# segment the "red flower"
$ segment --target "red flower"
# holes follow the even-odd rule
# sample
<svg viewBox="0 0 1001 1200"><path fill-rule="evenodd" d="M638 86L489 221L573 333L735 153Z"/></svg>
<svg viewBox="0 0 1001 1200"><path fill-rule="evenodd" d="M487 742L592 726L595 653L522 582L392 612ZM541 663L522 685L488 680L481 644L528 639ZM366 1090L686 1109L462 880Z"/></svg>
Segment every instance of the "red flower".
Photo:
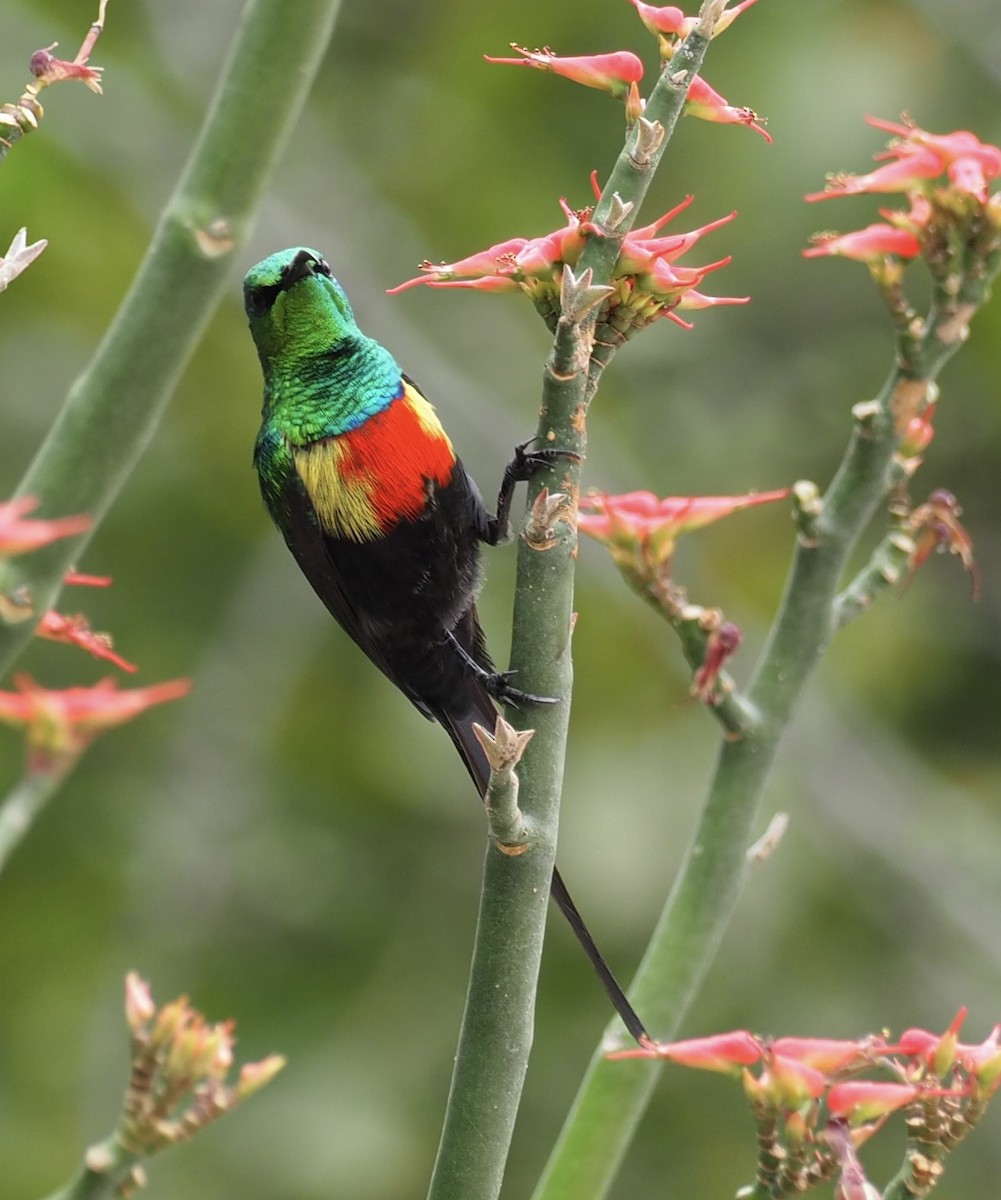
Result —
<svg viewBox="0 0 1001 1200"><path fill-rule="evenodd" d="M772 138L758 121L758 115L749 108L732 106L697 74L692 80L685 101L685 114L712 122L748 125L771 143Z"/></svg>
<svg viewBox="0 0 1001 1200"><path fill-rule="evenodd" d="M762 1050L760 1042L749 1032L741 1030L671 1043L652 1043L646 1047L616 1051L605 1056L611 1060L635 1058L666 1059L686 1066L734 1074L738 1074L740 1068L757 1062L761 1059Z"/></svg>
<svg viewBox="0 0 1001 1200"><path fill-rule="evenodd" d="M640 0L630 0L647 30L659 38L663 46L665 40L664 35L680 40L689 34L699 21L697 16L686 17L682 9L676 6L657 7L644 3ZM743 0L739 4L725 10L717 20L712 35L716 36L728 27L738 15L754 4L757 0Z"/></svg>
<svg viewBox="0 0 1001 1200"><path fill-rule="evenodd" d="M848 1118L852 1124L858 1124L884 1116L908 1104L921 1094L942 1094L923 1092L918 1085L866 1080L840 1082L831 1087L827 1096L827 1107L831 1115Z"/></svg>
<svg viewBox="0 0 1001 1200"><path fill-rule="evenodd" d="M136 666L119 655L113 650L110 634L94 632L83 615L67 616L51 610L43 616L35 631L38 636L50 640L79 646L97 657L111 662L123 670L132 673L138 670Z"/></svg>
<svg viewBox="0 0 1001 1200"><path fill-rule="evenodd" d="M534 67L547 70L587 86L607 91L616 97L624 97L628 94L630 85L641 81L644 71L642 61L630 51L621 51L590 56L562 57L554 55L548 47L531 51L512 42L511 46L522 58L501 58L484 55L486 62Z"/></svg>
<svg viewBox="0 0 1001 1200"><path fill-rule="evenodd" d="M143 688L120 691L114 679L106 679L94 686L52 690L42 688L29 677L21 675L14 678L18 692L0 691L0 722L27 730L28 768L31 773L59 773L69 768L93 739L105 730L130 720L149 707L186 695L192 686L190 680L179 679Z"/></svg>
<svg viewBox="0 0 1001 1200"><path fill-rule="evenodd" d="M26 514L35 510L40 502L32 497L24 496L0 504L0 558L11 557L35 550L61 538L74 536L88 531L92 525L91 517L83 514L48 520L26 518Z"/></svg>
<svg viewBox="0 0 1001 1200"><path fill-rule="evenodd" d="M875 1053L880 1053L887 1049L882 1039L866 1038L856 1041L840 1039L785 1037L775 1040L771 1045L772 1051L786 1059L793 1059L823 1072L832 1073L850 1068L870 1060Z"/></svg>
<svg viewBox="0 0 1001 1200"><path fill-rule="evenodd" d="M803 257L841 256L864 262L879 262L889 255L908 259L920 256L921 244L915 234L907 230L882 223L874 223L864 229L841 235L822 233L813 235L811 247L802 251Z"/></svg>

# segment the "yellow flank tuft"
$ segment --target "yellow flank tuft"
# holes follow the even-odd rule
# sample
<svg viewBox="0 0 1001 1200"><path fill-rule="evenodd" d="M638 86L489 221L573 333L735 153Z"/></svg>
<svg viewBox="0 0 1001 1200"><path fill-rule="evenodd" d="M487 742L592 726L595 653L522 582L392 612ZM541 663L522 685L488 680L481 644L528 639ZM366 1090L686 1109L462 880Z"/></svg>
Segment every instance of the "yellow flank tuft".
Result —
<svg viewBox="0 0 1001 1200"><path fill-rule="evenodd" d="M324 532L331 535L361 542L379 537L381 530L371 496L376 481L367 475L344 476L338 464L346 447L335 437L303 447L293 447L294 463Z"/></svg>
<svg viewBox="0 0 1001 1200"><path fill-rule="evenodd" d="M450 452L454 453L451 442L444 430L433 407L413 384L404 380L403 387L403 399L415 414L424 430L431 436L443 439L448 446Z"/></svg>

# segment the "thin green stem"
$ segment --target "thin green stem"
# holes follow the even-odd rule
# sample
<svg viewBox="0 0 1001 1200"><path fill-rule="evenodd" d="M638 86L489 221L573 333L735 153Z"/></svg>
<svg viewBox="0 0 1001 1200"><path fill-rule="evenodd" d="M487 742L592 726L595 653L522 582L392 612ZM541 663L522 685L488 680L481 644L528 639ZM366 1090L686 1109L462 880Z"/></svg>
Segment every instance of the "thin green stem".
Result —
<svg viewBox="0 0 1001 1200"><path fill-rule="evenodd" d="M39 497L45 514L89 513L97 526L152 437L176 383L229 278L234 258L245 240L267 180L292 131L332 30L340 0L248 0L215 96L182 177L163 213L139 272L88 368L72 387L64 407L17 491ZM26 587L39 614L51 606L67 566L79 559L90 533L11 561L0 570L0 594ZM0 626L0 672L5 672L31 636L31 622Z"/></svg>
<svg viewBox="0 0 1001 1200"><path fill-rule="evenodd" d="M0 873L4 869L10 856L30 830L36 818L57 790L65 777L64 772L32 772L28 771L0 805Z"/></svg>

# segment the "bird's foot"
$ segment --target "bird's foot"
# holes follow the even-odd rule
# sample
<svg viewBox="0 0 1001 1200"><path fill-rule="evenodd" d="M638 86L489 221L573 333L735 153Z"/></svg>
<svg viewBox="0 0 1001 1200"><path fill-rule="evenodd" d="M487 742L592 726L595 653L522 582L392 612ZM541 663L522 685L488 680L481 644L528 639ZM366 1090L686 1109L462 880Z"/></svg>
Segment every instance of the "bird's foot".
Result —
<svg viewBox="0 0 1001 1200"><path fill-rule="evenodd" d="M559 704L560 698L534 694L515 687L510 681L516 671L484 672L482 679L487 692L497 701L518 708L523 704Z"/></svg>
<svg viewBox="0 0 1001 1200"><path fill-rule="evenodd" d="M529 450L530 446L539 440L537 436L516 445L513 458L505 469L505 478L514 483L527 481L538 467L549 466L562 459L571 462L578 463L582 461L582 455L576 451L555 447L541 447L535 450Z"/></svg>

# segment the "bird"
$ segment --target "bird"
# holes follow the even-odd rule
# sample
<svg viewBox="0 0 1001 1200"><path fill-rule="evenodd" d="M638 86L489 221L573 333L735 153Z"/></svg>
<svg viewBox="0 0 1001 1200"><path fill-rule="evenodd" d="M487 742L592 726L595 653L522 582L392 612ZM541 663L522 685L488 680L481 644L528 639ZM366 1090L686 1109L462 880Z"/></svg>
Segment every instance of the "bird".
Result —
<svg viewBox="0 0 1001 1200"><path fill-rule="evenodd" d="M503 476L495 512L491 513L428 400L387 349L359 329L348 297L321 254L307 247L294 247L271 254L246 272L243 288L245 308L264 377L262 423L255 442L254 463L266 509L312 588L344 631L424 716L441 724L451 738L482 799L487 787L490 766L473 730L474 723L493 731L498 713L496 702L545 703L553 700L516 689L509 673L495 671L475 607L481 583L481 548L505 541L514 488L539 466L567 452L519 445ZM551 895L581 944L629 1033L638 1041L647 1038L645 1028L598 949L557 870L552 872Z"/></svg>

